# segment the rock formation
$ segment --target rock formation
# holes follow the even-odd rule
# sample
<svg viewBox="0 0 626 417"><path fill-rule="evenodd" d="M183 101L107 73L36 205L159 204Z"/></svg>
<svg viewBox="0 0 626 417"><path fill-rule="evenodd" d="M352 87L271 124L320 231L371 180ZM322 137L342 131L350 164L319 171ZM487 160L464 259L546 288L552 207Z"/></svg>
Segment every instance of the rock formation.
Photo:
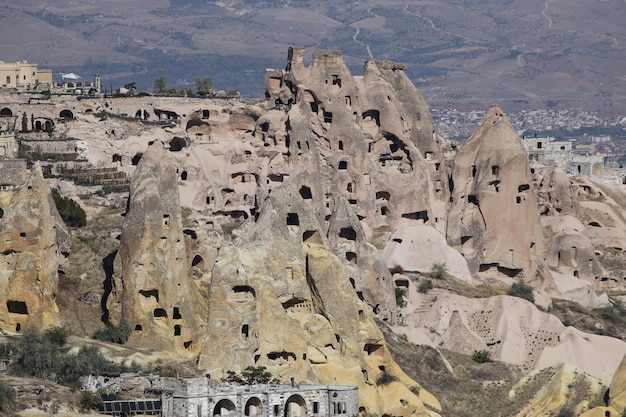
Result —
<svg viewBox="0 0 626 417"><path fill-rule="evenodd" d="M380 414L384 412L400 415L432 415L423 404L435 409L440 409L438 401L423 388L415 395L419 384L406 376L391 358L382 335L374 322L369 309L356 295L342 262L330 250L327 237L309 199L303 198L292 183L274 189L261 208L257 222L247 235L231 245L226 244L221 247L213 271L209 304L209 329L199 366L209 372L214 379L225 375L225 363L231 364L226 369L239 371L248 366L264 366L285 381L292 377L299 383L345 384L358 386L362 405L366 412ZM391 383L379 383L386 377Z"/></svg>
<svg viewBox="0 0 626 417"><path fill-rule="evenodd" d="M120 269L112 274L113 291L107 302L110 317L115 324L125 320L132 329L130 343L138 345L150 344L159 349L174 349L183 355L193 355L201 349L201 336L206 330L206 303L188 274L189 264L183 231L176 175L163 143L157 141L146 150L132 178L128 209L125 217L118 254Z"/></svg>
<svg viewBox="0 0 626 417"><path fill-rule="evenodd" d="M58 213L40 167L36 165L26 183L13 190L0 192L0 325L2 329L14 332L20 332L30 329L42 330L50 326L59 324L58 310L55 300L58 282L57 270L61 261L68 250L67 233Z"/></svg>
<svg viewBox="0 0 626 417"><path fill-rule="evenodd" d="M489 110L469 140L461 149L454 160L452 205L449 212L447 237L450 244L464 255L472 272L485 278L518 278L534 276L536 269L532 258L542 251L542 238L536 199L532 186L532 181L527 155L518 136L500 109L494 105Z"/></svg>

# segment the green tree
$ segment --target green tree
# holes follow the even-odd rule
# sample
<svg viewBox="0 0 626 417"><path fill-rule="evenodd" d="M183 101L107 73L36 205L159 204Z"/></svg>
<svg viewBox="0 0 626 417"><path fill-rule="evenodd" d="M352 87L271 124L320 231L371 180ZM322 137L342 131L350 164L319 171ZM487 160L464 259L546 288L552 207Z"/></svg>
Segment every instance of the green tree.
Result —
<svg viewBox="0 0 626 417"><path fill-rule="evenodd" d="M47 339L56 346L61 347L66 343L68 336L68 331L63 327L59 326L55 326L47 329L44 333Z"/></svg>
<svg viewBox="0 0 626 417"><path fill-rule="evenodd" d="M4 382L5 381L0 381L0 411L5 412L5 413L11 410L14 402L14 392L11 386Z"/></svg>
<svg viewBox="0 0 626 417"><path fill-rule="evenodd" d="M447 273L447 267L445 263L435 263L431 266L430 271L430 273L433 278L440 279L444 277Z"/></svg>
<svg viewBox="0 0 626 417"><path fill-rule="evenodd" d="M399 287L395 287L395 297L397 306L403 309L406 305L405 295L406 293L405 289Z"/></svg>
<svg viewBox="0 0 626 417"><path fill-rule="evenodd" d="M533 290L531 286L520 281L513 284L509 290L507 295L509 295L525 299L533 303L535 302Z"/></svg>
<svg viewBox="0 0 626 417"><path fill-rule="evenodd" d="M232 371L227 371L227 376L221 379L222 382L236 385L257 384L263 384L280 383L264 366L248 366L239 374Z"/></svg>
<svg viewBox="0 0 626 417"><path fill-rule="evenodd" d="M198 78L196 81L196 89L198 94L203 95L209 94L213 94L214 90L213 82L211 77L205 77L203 78Z"/></svg>
<svg viewBox="0 0 626 417"><path fill-rule="evenodd" d="M45 379L56 380L60 367L60 357L56 348L43 334L36 332L27 332L21 338L15 349L9 368L9 372L17 376L34 377Z"/></svg>
<svg viewBox="0 0 626 417"><path fill-rule="evenodd" d="M472 355L472 359L476 362L478 363L482 363L491 362L491 355L489 351L485 350L475 350Z"/></svg>
<svg viewBox="0 0 626 417"><path fill-rule="evenodd" d="M167 83L166 79L164 77L160 76L154 80L153 89L156 93L160 94L164 93L166 89Z"/></svg>
<svg viewBox="0 0 626 417"><path fill-rule="evenodd" d="M31 130L33 131L35 130L34 115L35 114L31 114Z"/></svg>
<svg viewBox="0 0 626 417"><path fill-rule="evenodd" d="M27 132L28 130L28 118L26 112L24 112L22 116L21 127L21 131L23 132Z"/></svg>
<svg viewBox="0 0 626 417"><path fill-rule="evenodd" d="M78 203L68 197L61 196L56 189L52 189L52 195L57 209L61 217L66 224L71 227L84 227L87 223L86 213Z"/></svg>
<svg viewBox="0 0 626 417"><path fill-rule="evenodd" d="M106 328L96 331L93 336L94 339L120 344L123 344L127 342L131 332L131 330L128 324L125 320L122 320L117 327L109 323Z"/></svg>

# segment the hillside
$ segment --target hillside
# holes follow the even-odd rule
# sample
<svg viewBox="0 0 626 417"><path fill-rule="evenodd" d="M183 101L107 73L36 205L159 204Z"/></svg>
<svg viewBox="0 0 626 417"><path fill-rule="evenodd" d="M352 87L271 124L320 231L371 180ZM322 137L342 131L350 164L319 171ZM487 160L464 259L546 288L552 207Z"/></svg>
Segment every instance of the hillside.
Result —
<svg viewBox="0 0 626 417"><path fill-rule="evenodd" d="M153 79L164 76L172 88L194 87L196 78L212 76L218 88L240 90L246 97L261 97L265 68L278 68L284 61L284 51L290 46L343 50L352 73L362 73L362 61L368 58L385 59L408 64L407 76L421 88L431 105L481 108L482 103L504 102L508 111L549 106L580 107L594 111L623 104L626 97L626 80L623 73L626 32L622 19L626 12L624 1L515 0L464 2L344 1L281 1L275 2L240 0L217 2L186 0L169 0L127 2L112 0L101 2L51 0L43 4L34 1L6 4L0 10L3 39L0 56L4 61L27 59L58 72L76 72L89 79L95 73L103 75L103 86L116 88L135 81L141 90L152 91Z"/></svg>

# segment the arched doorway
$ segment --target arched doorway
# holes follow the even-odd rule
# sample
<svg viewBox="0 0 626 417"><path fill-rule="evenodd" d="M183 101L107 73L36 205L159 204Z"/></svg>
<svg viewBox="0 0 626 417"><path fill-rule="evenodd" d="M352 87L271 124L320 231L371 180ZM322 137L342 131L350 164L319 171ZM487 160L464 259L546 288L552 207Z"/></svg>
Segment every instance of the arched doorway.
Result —
<svg viewBox="0 0 626 417"><path fill-rule="evenodd" d="M236 409L235 405L231 400L227 399L223 399L218 401L214 408L213 416L225 416L231 414L236 414Z"/></svg>
<svg viewBox="0 0 626 417"><path fill-rule="evenodd" d="M149 118L149 114L148 111L142 108L135 113L135 117L139 119L146 120Z"/></svg>
<svg viewBox="0 0 626 417"><path fill-rule="evenodd" d="M245 403L244 415L248 417L252 417L263 414L262 413L262 404L260 399L256 397L252 397Z"/></svg>
<svg viewBox="0 0 626 417"><path fill-rule="evenodd" d="M306 405L305 401L302 396L298 395L299 394L294 394L288 398L285 404L284 411L284 417L306 417Z"/></svg>
<svg viewBox="0 0 626 417"><path fill-rule="evenodd" d="M59 117L63 119L73 119L74 117L73 113L69 110L65 109L60 112Z"/></svg>
<svg viewBox="0 0 626 417"><path fill-rule="evenodd" d="M11 109L5 107L0 110L0 116L13 116Z"/></svg>

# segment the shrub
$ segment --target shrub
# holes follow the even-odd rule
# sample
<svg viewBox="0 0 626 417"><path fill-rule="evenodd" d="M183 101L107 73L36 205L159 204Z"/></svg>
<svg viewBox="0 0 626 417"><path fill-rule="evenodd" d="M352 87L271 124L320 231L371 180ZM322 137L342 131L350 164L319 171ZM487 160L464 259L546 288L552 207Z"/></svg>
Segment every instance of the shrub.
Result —
<svg viewBox="0 0 626 417"><path fill-rule="evenodd" d="M60 364L59 371L59 381L71 387L79 387L81 376L90 375L95 373L108 372L117 372L120 370L118 366L104 357L98 348L94 346L84 346L74 355L68 355L64 357Z"/></svg>
<svg viewBox="0 0 626 417"><path fill-rule="evenodd" d="M391 384L392 382L399 381L397 377L385 371L383 371L383 373L377 378L376 383L377 385L381 385L382 386Z"/></svg>
<svg viewBox="0 0 626 417"><path fill-rule="evenodd" d="M431 266L430 271L430 273L433 278L440 279L444 277L447 273L447 267L445 263L435 263Z"/></svg>
<svg viewBox="0 0 626 417"><path fill-rule="evenodd" d="M11 386L4 382L5 381L0 381L0 411L5 412L10 411L14 402L14 392Z"/></svg>
<svg viewBox="0 0 626 417"><path fill-rule="evenodd" d="M74 227L84 227L87 223L86 213L78 203L68 197L62 197L56 189L52 189L52 195L57 209L61 217L67 226Z"/></svg>
<svg viewBox="0 0 626 417"><path fill-rule="evenodd" d="M534 301L533 288L530 286L520 281L513 284L508 292L508 296L509 295L525 299L533 303Z"/></svg>
<svg viewBox="0 0 626 417"><path fill-rule="evenodd" d="M402 308L406 306L406 300L404 299L406 291L402 288L398 287L395 288L395 293L396 303L398 307Z"/></svg>
<svg viewBox="0 0 626 417"><path fill-rule="evenodd" d="M221 379L222 382L236 385L257 384L267 384L280 383L264 366L248 366L239 374L232 371L227 371L227 376Z"/></svg>
<svg viewBox="0 0 626 417"><path fill-rule="evenodd" d="M19 376L56 380L58 374L60 362L60 356L55 345L52 344L43 334L36 332L28 332L22 336L15 348L9 368L9 373Z"/></svg>
<svg viewBox="0 0 626 417"><path fill-rule="evenodd" d="M472 355L472 360L473 360L478 363L482 363L491 362L491 355L489 351L485 350L475 350Z"/></svg>
<svg viewBox="0 0 626 417"><path fill-rule="evenodd" d="M122 320L117 327L109 323L105 329L100 329L94 333L93 338L98 340L120 344L123 344L127 342L131 332L131 330L128 324L125 320Z"/></svg>
<svg viewBox="0 0 626 417"><path fill-rule="evenodd" d="M55 326L47 329L44 333L45 337L53 344L60 347L64 345L67 341L68 335L68 331L63 327L59 326Z"/></svg>
<svg viewBox="0 0 626 417"><path fill-rule="evenodd" d="M94 410L98 409L98 405L102 402L101 396L97 393L89 391L82 391L80 397L80 408L81 412L89 412L90 410Z"/></svg>
<svg viewBox="0 0 626 417"><path fill-rule="evenodd" d="M421 293L426 293L431 289L433 288L433 285L431 280L430 279L426 279L420 283L418 287L418 291Z"/></svg>

